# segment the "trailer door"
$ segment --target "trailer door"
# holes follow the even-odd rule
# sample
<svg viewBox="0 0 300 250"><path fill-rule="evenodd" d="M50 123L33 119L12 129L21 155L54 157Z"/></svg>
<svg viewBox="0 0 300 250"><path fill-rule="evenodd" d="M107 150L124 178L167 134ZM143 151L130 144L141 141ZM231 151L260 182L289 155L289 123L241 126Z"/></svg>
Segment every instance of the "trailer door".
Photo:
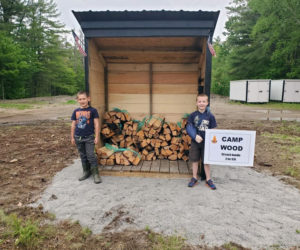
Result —
<svg viewBox="0 0 300 250"><path fill-rule="evenodd" d="M284 97L283 101L286 102L300 102L300 80L285 80Z"/></svg>

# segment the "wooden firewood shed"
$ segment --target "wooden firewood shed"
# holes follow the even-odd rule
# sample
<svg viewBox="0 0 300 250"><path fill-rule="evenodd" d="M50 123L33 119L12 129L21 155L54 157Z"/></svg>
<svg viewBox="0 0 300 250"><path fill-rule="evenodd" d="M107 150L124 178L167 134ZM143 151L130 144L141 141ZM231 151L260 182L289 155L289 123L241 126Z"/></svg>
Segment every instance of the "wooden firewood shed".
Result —
<svg viewBox="0 0 300 250"><path fill-rule="evenodd" d="M96 108L101 116L107 111L117 108L128 111L133 118L140 120L145 116L159 114L165 117L167 121L174 122L179 121L185 113L190 113L195 110L195 100L197 93L206 93L209 97L210 93L212 56L208 48L207 41L211 42L219 14L219 12L197 11L93 11L73 12L81 27L84 35L86 57L85 58L85 78L86 88L90 93L92 106Z"/></svg>

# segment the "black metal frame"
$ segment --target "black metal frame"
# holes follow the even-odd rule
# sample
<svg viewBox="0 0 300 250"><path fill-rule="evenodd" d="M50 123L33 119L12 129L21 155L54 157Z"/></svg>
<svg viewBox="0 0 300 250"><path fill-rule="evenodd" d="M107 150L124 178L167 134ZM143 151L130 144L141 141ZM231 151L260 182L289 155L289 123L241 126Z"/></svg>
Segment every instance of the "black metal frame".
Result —
<svg viewBox="0 0 300 250"><path fill-rule="evenodd" d="M269 92L268 103L270 101L271 95L271 80L269 80Z"/></svg>
<svg viewBox="0 0 300 250"><path fill-rule="evenodd" d="M248 79L246 82L246 104L248 101Z"/></svg>
<svg viewBox="0 0 300 250"><path fill-rule="evenodd" d="M285 80L283 80L282 94L282 100L281 100L283 103L284 99L285 85Z"/></svg>

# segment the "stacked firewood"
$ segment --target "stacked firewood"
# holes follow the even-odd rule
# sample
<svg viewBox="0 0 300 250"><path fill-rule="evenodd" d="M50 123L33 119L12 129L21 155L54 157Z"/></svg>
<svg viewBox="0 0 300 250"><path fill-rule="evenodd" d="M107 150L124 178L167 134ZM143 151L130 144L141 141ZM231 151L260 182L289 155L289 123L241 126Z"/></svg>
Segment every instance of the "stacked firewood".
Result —
<svg viewBox="0 0 300 250"><path fill-rule="evenodd" d="M159 159L166 159L173 160L182 159L186 161L188 160L188 153L191 141L191 138L188 136L185 128L187 120L183 118L181 124L173 123L167 123L163 117L151 117L145 118L142 122L131 120L129 113L111 111L104 114L104 122L101 131L105 143L112 146L115 150L110 150L105 147L98 149L97 152L100 159L100 164L105 165L111 165L118 164L123 165L138 164L140 160L145 160L149 161ZM128 150L121 152L117 150L123 150L126 149Z"/></svg>
<svg viewBox="0 0 300 250"><path fill-rule="evenodd" d="M132 150L128 149L120 149L114 146L108 145L110 146L105 146L96 150L99 157L99 163L102 165L107 165L112 166L116 164L120 165L124 165L127 166L132 164L134 165L138 165L141 159L141 158L140 154Z"/></svg>

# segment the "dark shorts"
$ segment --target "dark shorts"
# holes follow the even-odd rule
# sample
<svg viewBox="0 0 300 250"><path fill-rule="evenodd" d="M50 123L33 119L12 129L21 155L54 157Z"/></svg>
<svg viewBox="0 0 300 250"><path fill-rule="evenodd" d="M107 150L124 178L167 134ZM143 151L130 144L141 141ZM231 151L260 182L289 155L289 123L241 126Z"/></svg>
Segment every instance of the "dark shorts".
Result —
<svg viewBox="0 0 300 250"><path fill-rule="evenodd" d="M204 142L199 143L192 141L189 153L189 161L192 162L199 162L201 158L201 162L205 161L204 160Z"/></svg>

